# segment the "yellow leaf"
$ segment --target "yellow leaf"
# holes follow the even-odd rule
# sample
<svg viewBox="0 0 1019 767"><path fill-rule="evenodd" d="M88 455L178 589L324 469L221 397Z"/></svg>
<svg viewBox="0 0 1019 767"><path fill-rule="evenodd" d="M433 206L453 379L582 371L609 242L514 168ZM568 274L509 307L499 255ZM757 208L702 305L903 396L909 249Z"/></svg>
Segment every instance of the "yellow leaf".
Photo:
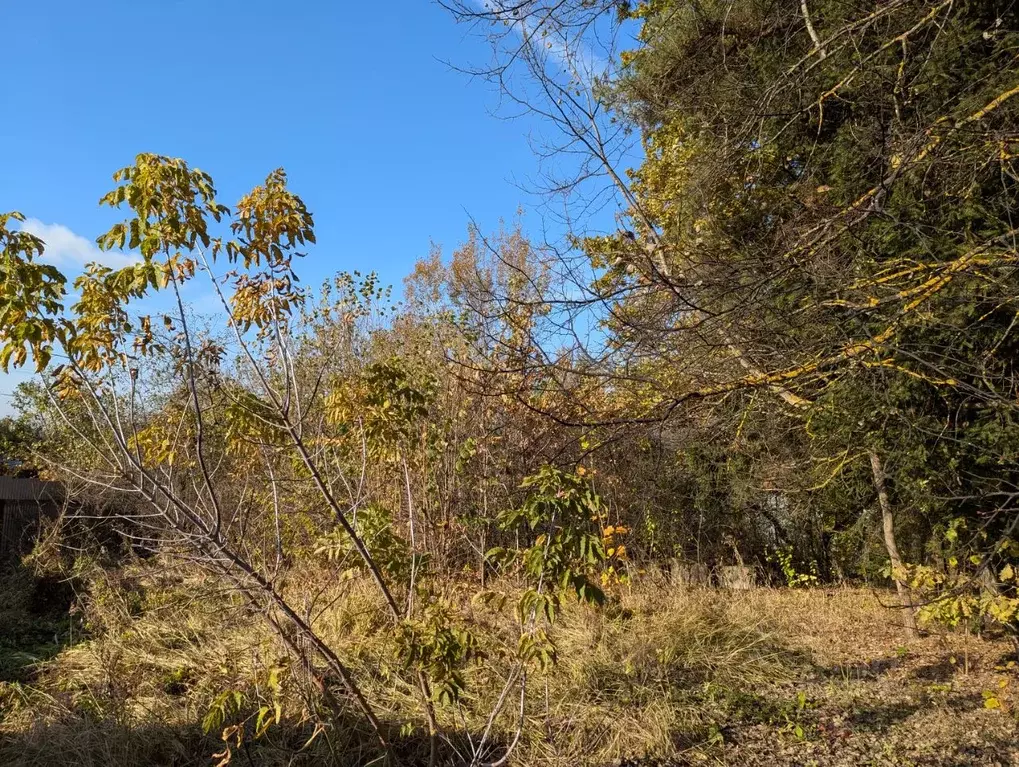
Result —
<svg viewBox="0 0 1019 767"><path fill-rule="evenodd" d="M999 574L1002 581L1007 581L1013 579L1015 575L1014 570L1011 564L1007 564L1002 569Z"/></svg>

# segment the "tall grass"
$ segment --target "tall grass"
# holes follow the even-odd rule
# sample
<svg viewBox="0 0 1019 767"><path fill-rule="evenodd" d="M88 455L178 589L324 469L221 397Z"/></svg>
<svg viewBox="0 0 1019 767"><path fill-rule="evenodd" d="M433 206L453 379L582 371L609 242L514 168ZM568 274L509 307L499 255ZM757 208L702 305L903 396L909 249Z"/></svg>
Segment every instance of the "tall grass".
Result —
<svg viewBox="0 0 1019 767"><path fill-rule="evenodd" d="M118 576L96 575L84 613L92 637L37 665L30 682L2 685L0 764L37 767L44 765L110 766L211 764L210 756L224 749L217 726L204 733L202 723L222 692L237 690L244 699L224 717L226 723L249 717L246 739L232 753L234 764L367 764L377 755L371 737L350 712L326 713L321 693L292 667L275 693L266 684L272 669L287 669L287 653L259 619L211 581L186 580L166 570L140 566ZM666 757L715 737L727 695L794 677L802 658L787 640L797 614L804 616L825 597L763 591L740 595L712 590L673 590L641 584L624 587L601 609L569 605L554 629L559 661L546 671L531 671L523 704L523 729L511 763L525 765L608 764L629 758ZM393 663L391 628L368 584L311 571L291 580L291 600L307 606L320 632L355 671L363 689L384 721L391 723L398 750L412 765L424 752L423 728L411 674ZM450 582L445 596L467 623L484 625L484 658L467 669L467 692L458 703L440 709L449 760L470 753L510 672L517 630L509 612L488 612L469 600L470 587ZM255 710L272 699L279 701L283 718L256 741L251 740ZM513 739L521 710L515 701L496 722L496 744ZM774 618L784 613L784 627Z"/></svg>

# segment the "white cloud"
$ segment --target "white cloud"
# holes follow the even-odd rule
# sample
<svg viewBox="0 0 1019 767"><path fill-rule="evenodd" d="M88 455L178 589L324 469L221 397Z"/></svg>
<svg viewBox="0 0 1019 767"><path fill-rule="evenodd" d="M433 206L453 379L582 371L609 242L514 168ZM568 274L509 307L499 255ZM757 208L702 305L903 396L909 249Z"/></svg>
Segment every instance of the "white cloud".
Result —
<svg viewBox="0 0 1019 767"><path fill-rule="evenodd" d="M531 29L527 24L528 12L518 12L521 6L517 3L506 3L501 0L471 0L475 8L481 13L488 14L491 18L507 22L520 38L531 43L540 49L544 43L546 51L554 60L562 72L575 78L579 82L589 85L593 76L600 75L608 71L609 63L598 56L586 45L579 41L574 40L567 44L566 39L553 29L549 29L549 36L535 40ZM551 11L540 6L540 13L533 13L539 20L542 16L551 17Z"/></svg>
<svg viewBox="0 0 1019 767"><path fill-rule="evenodd" d="M95 262L117 269L136 263L137 259L127 254L115 251L102 251L91 241L60 224L47 224L37 219L29 218L21 224L21 229L38 237L46 244L43 259L59 266L72 266L82 268L86 263Z"/></svg>

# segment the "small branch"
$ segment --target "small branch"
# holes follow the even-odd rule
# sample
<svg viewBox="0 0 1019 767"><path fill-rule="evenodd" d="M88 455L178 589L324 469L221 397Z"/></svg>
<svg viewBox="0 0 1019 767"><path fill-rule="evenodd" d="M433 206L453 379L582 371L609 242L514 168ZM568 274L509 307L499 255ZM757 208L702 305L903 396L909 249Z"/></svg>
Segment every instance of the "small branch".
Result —
<svg viewBox="0 0 1019 767"><path fill-rule="evenodd" d="M814 44L814 49L817 50L821 59L826 58L827 54L819 36L814 27L812 22L806 0L801 0L801 10L804 20L806 28Z"/></svg>

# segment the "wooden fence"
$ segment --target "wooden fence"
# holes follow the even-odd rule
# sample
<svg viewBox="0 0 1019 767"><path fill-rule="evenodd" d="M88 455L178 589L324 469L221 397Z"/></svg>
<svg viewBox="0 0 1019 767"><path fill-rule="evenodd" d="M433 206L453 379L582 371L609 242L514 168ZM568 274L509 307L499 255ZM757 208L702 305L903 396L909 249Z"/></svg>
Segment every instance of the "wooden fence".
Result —
<svg viewBox="0 0 1019 767"><path fill-rule="evenodd" d="M60 483L43 481L35 479L0 476L0 558L7 558L24 552L30 547L42 519L55 517L59 512L62 503L63 489Z"/></svg>

